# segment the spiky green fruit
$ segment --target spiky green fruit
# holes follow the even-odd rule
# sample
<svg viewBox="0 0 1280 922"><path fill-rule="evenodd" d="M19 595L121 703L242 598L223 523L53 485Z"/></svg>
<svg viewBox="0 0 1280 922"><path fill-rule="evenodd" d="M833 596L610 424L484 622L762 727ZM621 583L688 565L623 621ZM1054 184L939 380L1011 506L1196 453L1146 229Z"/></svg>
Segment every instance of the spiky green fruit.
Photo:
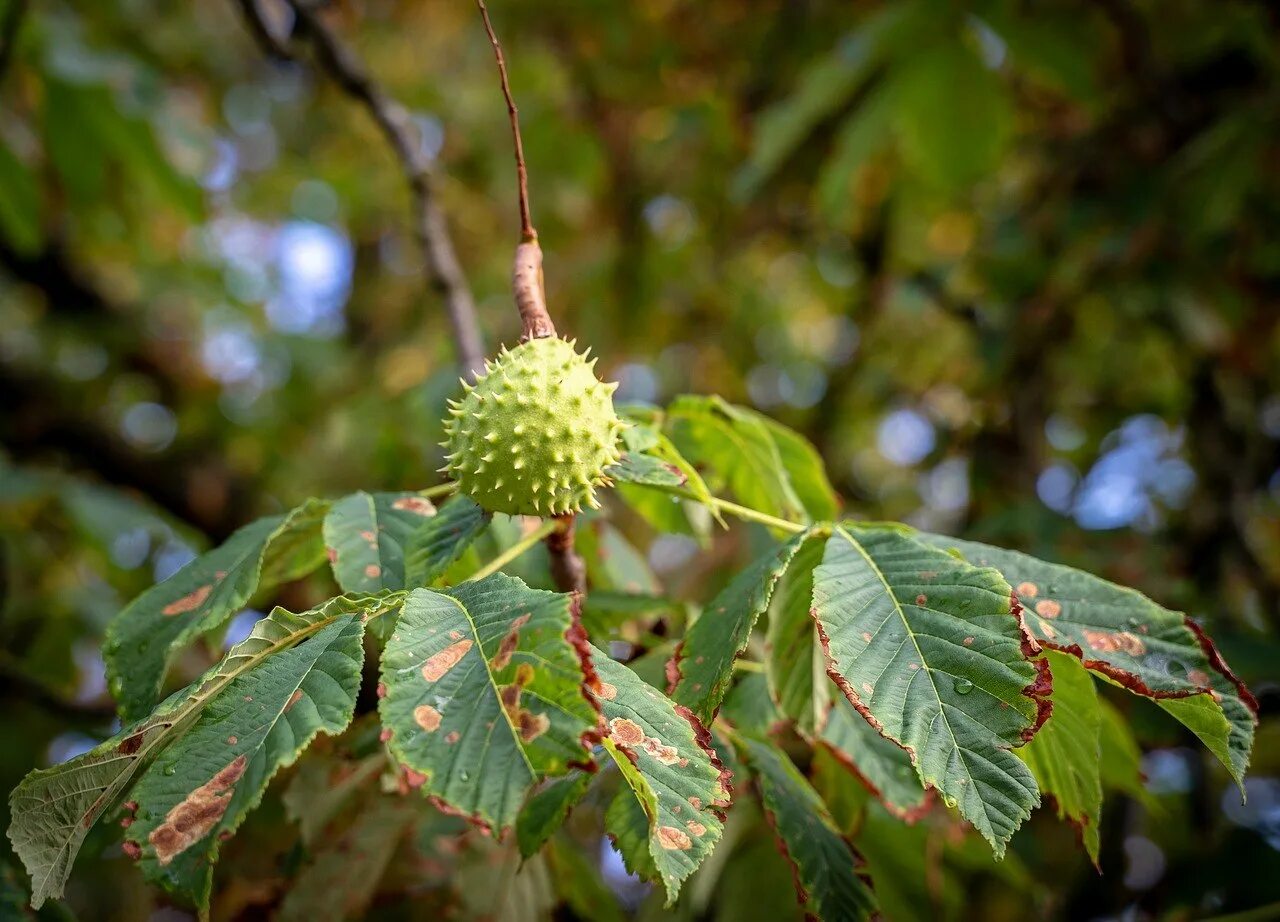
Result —
<svg viewBox="0 0 1280 922"><path fill-rule="evenodd" d="M594 490L608 482L604 470L619 460L618 437L624 425L613 410L612 395L617 385L600 382L593 371L596 360L576 353L574 343L555 337L533 339L487 363L485 373L473 385L463 384L465 393L461 401L450 401L450 414L445 422L448 465L443 469L458 482L460 490L489 511L534 515L556 515L579 511L583 505L599 508Z"/></svg>

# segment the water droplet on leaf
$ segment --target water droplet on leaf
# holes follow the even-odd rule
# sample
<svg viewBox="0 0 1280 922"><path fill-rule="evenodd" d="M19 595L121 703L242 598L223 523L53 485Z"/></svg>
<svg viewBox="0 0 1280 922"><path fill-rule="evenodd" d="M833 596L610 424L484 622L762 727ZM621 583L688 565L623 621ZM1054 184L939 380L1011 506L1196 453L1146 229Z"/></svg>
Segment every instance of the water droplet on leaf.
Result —
<svg viewBox="0 0 1280 922"><path fill-rule="evenodd" d="M177 770L176 764L169 764L164 767L162 771L165 776L172 776L176 774Z"/></svg>
<svg viewBox="0 0 1280 922"><path fill-rule="evenodd" d="M954 679L954 689L957 694L966 695L970 693L974 687L972 681L962 677Z"/></svg>

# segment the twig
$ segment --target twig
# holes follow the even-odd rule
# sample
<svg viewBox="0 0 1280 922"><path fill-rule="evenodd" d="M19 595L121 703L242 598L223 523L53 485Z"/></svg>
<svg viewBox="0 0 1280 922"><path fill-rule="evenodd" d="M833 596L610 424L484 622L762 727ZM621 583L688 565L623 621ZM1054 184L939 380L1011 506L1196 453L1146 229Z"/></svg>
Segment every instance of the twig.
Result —
<svg viewBox="0 0 1280 922"><path fill-rule="evenodd" d="M546 306L541 252L536 230L533 226L528 198L528 182L517 109L511 91L504 57L489 16L484 0L476 0L487 35L494 52L511 127L516 165L521 226L521 240L516 249L512 280L514 297L522 322L521 342L555 336L556 331Z"/></svg>
<svg viewBox="0 0 1280 922"><path fill-rule="evenodd" d="M409 111L386 93L378 82L374 80L357 54L346 45L312 5L301 0L287 0L296 17L295 33L310 40L318 65L347 95L365 108L395 152L410 187L414 216L414 225L433 288L442 296L452 326L459 362L471 376L483 369L484 350L476 315L475 302L463 272L436 195L431 160L423 150ZM280 38L266 19L257 0L238 0L251 30L267 52L275 57L295 58L287 41Z"/></svg>
<svg viewBox="0 0 1280 922"><path fill-rule="evenodd" d="M528 197L527 171L524 156L517 108L511 92L504 57L500 45L493 28L484 0L477 0L477 5L481 13L486 32L494 52L512 131L517 174L522 236L524 241L536 240L537 235L532 223Z"/></svg>
<svg viewBox="0 0 1280 922"><path fill-rule="evenodd" d="M550 567L553 579L560 591L577 593L583 597L586 592L586 564L575 548L575 517L572 513L555 518L557 528L546 537L546 544L550 557Z"/></svg>

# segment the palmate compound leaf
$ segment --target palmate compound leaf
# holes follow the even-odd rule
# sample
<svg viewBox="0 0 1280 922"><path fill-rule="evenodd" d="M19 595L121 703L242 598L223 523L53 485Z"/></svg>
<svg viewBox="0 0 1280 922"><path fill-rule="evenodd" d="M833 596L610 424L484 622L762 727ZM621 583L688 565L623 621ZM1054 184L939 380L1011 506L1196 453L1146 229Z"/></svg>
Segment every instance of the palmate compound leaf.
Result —
<svg viewBox="0 0 1280 922"><path fill-rule="evenodd" d="M673 903L684 880L699 866L718 842L723 831L723 812L729 805L731 779L713 749L709 733L689 710L675 703L642 681L634 672L593 647L592 658L599 681L596 697L602 710L607 732L603 742L627 784L606 814L606 828L629 868L639 875L661 880L669 904Z"/></svg>
<svg viewBox="0 0 1280 922"><path fill-rule="evenodd" d="M298 615L278 609L258 623L250 637L236 646L199 681L167 698L148 718L132 724L91 751L58 766L30 773L10 795L11 824L7 835L33 880L32 901L37 909L47 898L60 896L77 853L87 833L101 816L121 799L136 774L191 729L206 706L223 695L234 682L269 661L272 656L337 623L375 616L398 606L401 596L393 594L374 598L334 599L317 609Z"/></svg>
<svg viewBox="0 0 1280 922"><path fill-rule="evenodd" d="M916 540L901 526L838 526L826 544L823 563L814 570L813 613L827 657L828 672L853 706L887 737L909 750L922 782L937 789L989 842L1000 857L1009 838L1040 800L1031 771L1008 750L1028 740L1048 715L1051 680L1045 661L1029 662L1026 656L1035 651L1012 612L1009 587L997 571L975 567Z"/></svg>
<svg viewBox="0 0 1280 922"><path fill-rule="evenodd" d="M371 493L360 491L335 502L325 518L323 529L325 545L336 580L345 593L367 593L405 589L405 550L416 533L437 513L434 505L425 497L413 492Z"/></svg>
<svg viewBox="0 0 1280 922"><path fill-rule="evenodd" d="M293 763L318 733L339 734L352 719L361 676L365 607L340 598L313 612L297 615L278 609L258 624L250 638L232 650L227 663L253 657L261 646L277 647L275 653L239 675L207 703L189 730L144 771L129 798L138 804L126 839L137 847L144 875L203 909L208 905L213 869L223 839L229 837L259 801L275 772Z"/></svg>
<svg viewBox="0 0 1280 922"><path fill-rule="evenodd" d="M1028 744L1017 752L1031 770L1044 794L1053 795L1059 817L1067 819L1077 828L1090 859L1097 865L1100 845L1099 828L1103 800L1101 770L1101 713L1092 678L1074 657L1054 651L1046 651L1054 679L1054 710L1048 721Z"/></svg>
<svg viewBox="0 0 1280 922"><path fill-rule="evenodd" d="M937 547L954 550L971 563L998 568L1012 586L1025 613L1024 619L1033 636L1045 647L1077 655L1087 667L1138 694L1154 699L1196 734L1223 763L1240 786L1248 766L1256 723L1257 701L1229 669L1214 645L1194 621L1181 614L1165 609L1138 592L1066 566L1046 562L1021 553L944 536L918 533L916 537ZM1217 719L1215 701L1229 726Z"/></svg>
<svg viewBox="0 0 1280 922"><path fill-rule="evenodd" d="M732 682L734 661L746 648L756 621L768 607L775 586L802 545L815 535L813 531L804 531L796 535L742 571L709 603L681 641L668 668L668 675L673 685L672 697L707 723L713 718Z"/></svg>
<svg viewBox="0 0 1280 922"><path fill-rule="evenodd" d="M457 561L488 524L491 515L468 497L459 495L451 498L440 507L437 513L411 535L404 549L404 577L406 587L415 588L428 585L446 572L451 565Z"/></svg>
<svg viewBox="0 0 1280 922"><path fill-rule="evenodd" d="M171 577L145 591L115 616L107 628L104 655L109 685L126 722L144 717L158 700L169 662L178 650L206 632L215 629L243 607L259 589L293 579L321 565L324 559L321 525L329 504L311 499L288 514L260 519L236 531L224 544L194 559Z"/></svg>
<svg viewBox="0 0 1280 922"><path fill-rule="evenodd" d="M829 922L841 922L870 919L876 911L876 900L870 888L857 874L859 859L849 842L841 835L822 800L783 752L771 743L748 736L739 736L737 742L741 753L754 775L766 815L792 868L798 898L811 916Z"/></svg>
<svg viewBox="0 0 1280 922"><path fill-rule="evenodd" d="M382 698L379 708L393 754L410 772L410 783L438 800L440 804L496 831L512 824L530 787L544 776L565 774L576 765L590 765L590 747L599 734L599 712L587 689L595 680L570 596L530 589L520 580L499 573L440 592L420 588L410 593L382 658Z"/></svg>

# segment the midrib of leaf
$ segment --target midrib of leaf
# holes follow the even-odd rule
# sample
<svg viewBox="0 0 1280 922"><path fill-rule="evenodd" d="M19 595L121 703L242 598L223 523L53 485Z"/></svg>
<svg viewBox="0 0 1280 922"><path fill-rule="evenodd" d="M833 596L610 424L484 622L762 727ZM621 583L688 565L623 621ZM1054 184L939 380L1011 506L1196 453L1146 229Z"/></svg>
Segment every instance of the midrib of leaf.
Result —
<svg viewBox="0 0 1280 922"><path fill-rule="evenodd" d="M479 650L479 659L483 662L490 689L499 701L498 710L502 713L504 721L512 735L515 746L531 777L538 778L538 773L534 768L525 751L525 745L506 708L502 706L501 697L497 683L490 666L488 655L480 641L481 634L467 607L451 595L442 595L456 605L467 621L473 635L476 639L476 645ZM555 706L549 701L530 690L529 694L536 697L550 705ZM487 754L489 743L487 737L484 750Z"/></svg>
<svg viewBox="0 0 1280 922"><path fill-rule="evenodd" d="M885 590L915 649L921 665L921 670L929 675L929 680L935 696L939 703L939 714L945 723L947 732L955 747L956 751L965 755L976 755L962 746L952 727L946 712L948 706L942 696L933 675L933 670L920 647L913 629L903 610L897 595L881 569L870 556L858 541L843 528L837 527L835 531L855 548L870 567ZM967 758L962 758L967 784L976 786ZM983 809L987 811L987 801L982 799ZM904 713L902 720L904 727L907 723ZM936 779L924 779L932 784ZM893 659L883 668L888 669ZM904 696L904 710L907 702ZM929 609L942 614L937 609ZM917 764L923 765L922 761Z"/></svg>

